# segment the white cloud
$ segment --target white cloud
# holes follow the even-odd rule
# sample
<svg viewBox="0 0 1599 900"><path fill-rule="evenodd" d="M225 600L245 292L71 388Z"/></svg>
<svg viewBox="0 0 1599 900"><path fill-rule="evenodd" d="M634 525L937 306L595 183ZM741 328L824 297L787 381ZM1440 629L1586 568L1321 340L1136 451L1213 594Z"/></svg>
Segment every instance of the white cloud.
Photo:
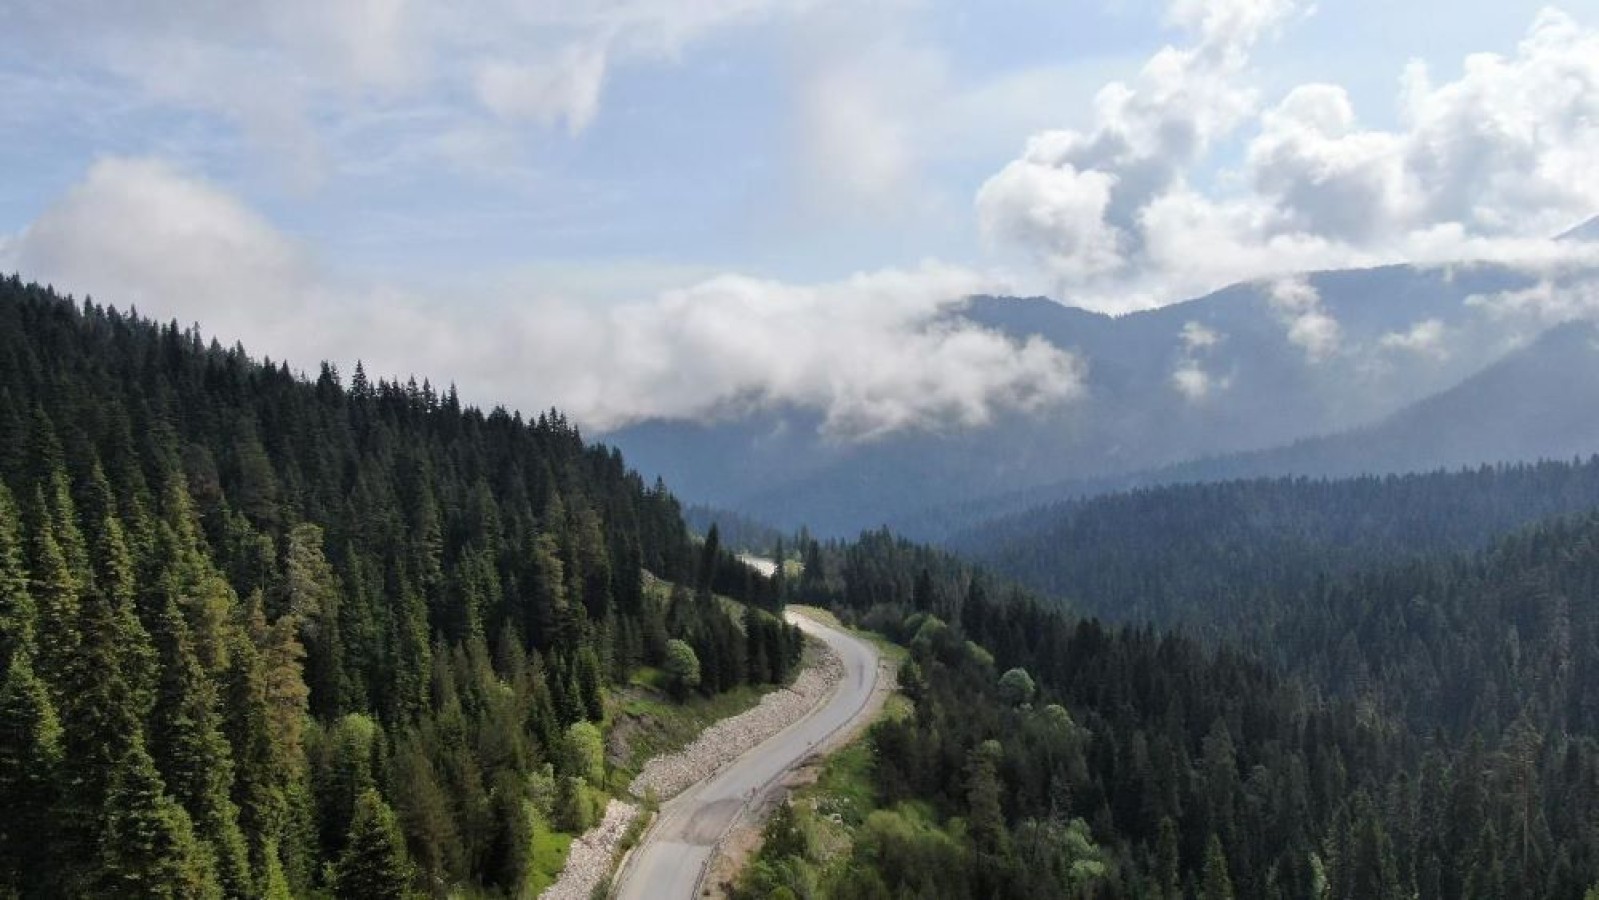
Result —
<svg viewBox="0 0 1599 900"><path fill-rule="evenodd" d="M1216 390L1224 390L1232 385L1230 379L1218 379L1205 370L1201 363L1192 359L1181 360L1172 373L1171 378L1174 388L1190 402L1199 403L1209 398Z"/></svg>
<svg viewBox="0 0 1599 900"><path fill-rule="evenodd" d="M511 120L525 119L547 127L564 121L569 133L575 135L585 130L597 115L607 62L603 47L570 47L552 60L535 64L512 63L499 60L485 62L479 66L475 81L477 95L483 104L501 118Z"/></svg>
<svg viewBox="0 0 1599 900"><path fill-rule="evenodd" d="M961 56L946 44L919 32L917 13L931 13L932 3L881 0L875 3L833 4L812 14L790 35L790 77L794 80L791 141L804 181L802 202L808 206L830 206L855 218L867 213L883 220L949 215L948 207L958 199L939 180L952 170L987 164L1007 153L1017 140L1047 125L1061 106L1089 102L1111 65L1105 58L1086 58L979 73L966 71Z"/></svg>
<svg viewBox="0 0 1599 900"><path fill-rule="evenodd" d="M1580 319L1599 319L1599 279L1581 278L1574 280L1544 278L1527 288L1491 294L1472 295L1465 300L1466 306L1483 311L1496 322L1527 323L1540 328Z"/></svg>
<svg viewBox="0 0 1599 900"><path fill-rule="evenodd" d="M325 176L327 142L347 118L376 111L451 109L461 128L481 127L484 121L527 122L581 133L599 114L609 73L618 66L672 60L691 44L737 26L799 15L833 0L617 0L576 4L559 0L493 0L460 5L439 0L247 0L223 4L186 0L159 0L135 5L56 0L6 10L12 39L97 76L134 87L137 101L217 115L237 125L270 159L304 182Z"/></svg>
<svg viewBox="0 0 1599 900"><path fill-rule="evenodd" d="M980 224L989 241L1030 256L1072 301L1113 312L1164 304L1233 282L1320 268L1475 259L1545 264L1580 254L1580 241L1555 246L1550 237L1599 210L1599 32L1552 8L1539 14L1512 55L1474 54L1454 81L1437 82L1419 62L1406 69L1401 84L1402 128L1390 131L1363 127L1344 87L1330 84L1299 85L1263 111L1250 81L1249 55L1258 42L1295 15L1300 6L1285 0L1173 0L1168 18L1191 34L1190 45L1158 51L1133 84L1111 83L1101 93L1094 130L1041 132L976 194ZM1299 335L1306 347L1334 344L1336 322L1312 315L1300 323ZM1239 167L1202 179L1216 165L1214 147L1241 142L1245 153Z"/></svg>
<svg viewBox="0 0 1599 900"><path fill-rule="evenodd" d="M305 250L219 188L181 176L162 162L114 158L96 162L82 181L9 242L0 258L8 268L107 300L189 323L203 319L213 328L234 331L259 324L269 325L276 314L291 319L315 294L314 269ZM241 311L255 309L266 315L240 316Z"/></svg>
<svg viewBox="0 0 1599 900"><path fill-rule="evenodd" d="M978 194L979 225L990 242L1011 242L1033 247L1036 255L1055 274L1078 281L1113 273L1123 266L1122 246L1124 233L1106 220L1119 179L1115 174L1091 169L1080 170L1066 162L1047 162L1051 155L1045 146L1055 142L1047 135L1034 139L1040 146L987 181Z"/></svg>
<svg viewBox="0 0 1599 900"><path fill-rule="evenodd" d="M1281 278L1267 287L1268 301L1284 325L1289 342L1303 350L1308 362L1316 363L1324 362L1337 354L1341 347L1342 329L1339 323L1323 309L1319 292L1306 278Z"/></svg>
<svg viewBox="0 0 1599 900"><path fill-rule="evenodd" d="M1224 335L1196 321L1189 321L1184 324L1179 336L1185 348L1191 352L1201 350L1207 350L1215 347L1224 339Z"/></svg>
<svg viewBox="0 0 1599 900"><path fill-rule="evenodd" d="M842 438L866 438L905 428L980 425L1000 409L1034 410L1071 398L1081 390L1080 362L1037 338L1020 344L948 316L965 296L984 288L984 280L963 270L928 264L914 270L875 272L828 285L798 286L740 276L723 276L649 300L597 312L562 302L540 309L573 327L544 327L534 349L561 359L555 369L589 370L566 403L605 425L652 414L689 418L771 404L796 404L825 410L827 431Z"/></svg>
<svg viewBox="0 0 1599 900"><path fill-rule="evenodd" d="M1379 340L1379 346L1384 349L1408 352L1441 361L1449 358L1450 350L1446 343L1447 329L1444 323L1438 319L1428 319L1415 324L1407 331L1384 334Z"/></svg>
<svg viewBox="0 0 1599 900"><path fill-rule="evenodd" d="M1270 29L1296 12L1295 0L1238 0L1205 4L1180 0L1171 7L1171 21L1194 32L1195 42L1187 48L1165 47L1146 63L1134 85L1115 81L1101 90L1095 101L1096 125L1091 131L1055 130L1032 137L1023 155L981 186L976 201L982 233L992 242L1013 244L1036 258L1065 285L1091 284L1135 266L1143 251L1143 233L1138 220L1142 209L1183 182L1184 172L1256 106L1255 92L1242 82L1250 50Z"/></svg>
<svg viewBox="0 0 1599 900"><path fill-rule="evenodd" d="M1231 376L1218 377L1210 373L1205 366L1202 358L1212 353L1225 339L1225 335L1196 321L1190 321L1185 323L1178 335L1181 346L1181 351L1171 373L1172 386L1189 401L1195 403L1204 401L1217 391L1230 389L1232 381Z"/></svg>
<svg viewBox="0 0 1599 900"><path fill-rule="evenodd" d="M359 355L372 373L426 374L438 381L455 380L470 397L532 409L557 405L589 427L606 429L645 417L707 418L763 406L796 405L824 411L826 433L841 440L864 440L901 430L981 425L1002 410L1032 411L1069 400L1082 392L1082 362L1037 338L1019 343L953 315L971 294L999 289L990 277L930 262L913 269L864 273L830 284L799 285L729 274L624 303L594 303L551 294L497 297L495 304L462 304L386 287L345 285L331 278L299 244L220 189L157 162L107 158L24 231L0 240L0 266L160 318L197 321L226 342L247 335L252 350L310 368L323 357L348 364Z"/></svg>

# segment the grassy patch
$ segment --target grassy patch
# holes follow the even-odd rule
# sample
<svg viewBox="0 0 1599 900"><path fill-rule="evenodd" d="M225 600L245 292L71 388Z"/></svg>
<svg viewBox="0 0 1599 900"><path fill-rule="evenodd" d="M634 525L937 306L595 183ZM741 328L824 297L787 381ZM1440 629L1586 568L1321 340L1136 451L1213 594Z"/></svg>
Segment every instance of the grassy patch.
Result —
<svg viewBox="0 0 1599 900"><path fill-rule="evenodd" d="M843 629L843 626L834 613L824 608L798 604L788 604L787 608L804 615L830 627Z"/></svg>
<svg viewBox="0 0 1599 900"><path fill-rule="evenodd" d="M846 823L857 824L874 808L874 792L872 788L872 748L869 738L862 737L827 758L816 783L805 791L818 802L818 806L830 806Z"/></svg>
<svg viewBox="0 0 1599 900"><path fill-rule="evenodd" d="M649 757L678 751L689 744L710 724L753 708L772 686L761 688L745 685L709 698L694 694L679 705L662 692L636 683L616 699L616 707L612 713L613 733L618 734L625 747L623 758L617 761L621 768L633 774Z"/></svg>
<svg viewBox="0 0 1599 900"><path fill-rule="evenodd" d="M527 877L523 897L535 898L557 881L569 854L573 836L555 831L540 817L535 814L533 818L533 832Z"/></svg>
<svg viewBox="0 0 1599 900"><path fill-rule="evenodd" d="M914 715L914 704L905 696L897 692L888 696L879 718L890 721L902 721Z"/></svg>
<svg viewBox="0 0 1599 900"><path fill-rule="evenodd" d="M649 666L644 666L635 671L630 678L629 683L634 686L647 688L664 693L670 688L670 677L664 670Z"/></svg>

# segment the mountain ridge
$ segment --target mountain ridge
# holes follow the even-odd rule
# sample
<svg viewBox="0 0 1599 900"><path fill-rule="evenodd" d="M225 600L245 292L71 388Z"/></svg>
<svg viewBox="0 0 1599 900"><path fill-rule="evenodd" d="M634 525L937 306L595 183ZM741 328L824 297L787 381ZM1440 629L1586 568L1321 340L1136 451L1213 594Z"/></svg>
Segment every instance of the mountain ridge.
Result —
<svg viewBox="0 0 1599 900"><path fill-rule="evenodd" d="M1217 456L1276 448L1303 439L1370 426L1416 402L1456 386L1520 347L1547 326L1494 305L1493 298L1535 286L1535 276L1496 264L1453 266L1392 266L1314 273L1292 279L1241 283L1171 306L1113 317L1043 299L976 296L951 316L1021 341L1038 338L1082 359L1086 373L1081 397L1037 415L998 411L983 428L906 431L866 443L844 444L822 434L823 413L799 408L760 409L740 418L708 423L655 420L608 434L646 473L662 475L691 500L741 513L785 529L806 525L821 534L847 535L934 507L965 503L1068 481L1118 477ZM1306 336L1319 326L1325 333L1319 345Z"/></svg>

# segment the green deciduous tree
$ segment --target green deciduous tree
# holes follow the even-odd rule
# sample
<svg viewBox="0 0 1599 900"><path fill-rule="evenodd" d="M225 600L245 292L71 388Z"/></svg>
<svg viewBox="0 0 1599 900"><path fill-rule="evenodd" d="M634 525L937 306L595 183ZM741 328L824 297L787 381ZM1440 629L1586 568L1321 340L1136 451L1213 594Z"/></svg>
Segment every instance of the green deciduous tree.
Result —
<svg viewBox="0 0 1599 900"><path fill-rule="evenodd" d="M1023 705L1031 702L1036 691L1036 687L1032 678L1025 669L1017 667L1007 670L1001 677L999 683L999 690L1001 698L1007 703L1013 706Z"/></svg>
<svg viewBox="0 0 1599 900"><path fill-rule="evenodd" d="M591 785L602 786L604 781L604 740L598 728L587 722L577 722L568 727L564 737L565 773L587 780Z"/></svg>
<svg viewBox="0 0 1599 900"><path fill-rule="evenodd" d="M701 681L701 670L699 657L688 643L679 639L672 639L667 642L664 669L671 680L671 684L674 695L681 699L690 690L697 688Z"/></svg>

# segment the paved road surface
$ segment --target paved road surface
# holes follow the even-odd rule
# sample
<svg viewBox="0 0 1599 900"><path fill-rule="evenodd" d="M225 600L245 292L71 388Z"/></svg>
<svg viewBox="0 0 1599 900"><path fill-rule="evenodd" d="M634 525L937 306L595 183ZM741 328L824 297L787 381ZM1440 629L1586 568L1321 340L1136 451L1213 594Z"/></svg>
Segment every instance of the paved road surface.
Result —
<svg viewBox="0 0 1599 900"><path fill-rule="evenodd" d="M617 896L623 900L685 900L692 897L719 841L740 813L821 743L864 713L877 683L879 654L869 643L791 612L788 618L811 635L823 640L841 657L845 676L836 691L810 714L749 751L709 779L697 783L661 806L658 818L619 876Z"/></svg>

